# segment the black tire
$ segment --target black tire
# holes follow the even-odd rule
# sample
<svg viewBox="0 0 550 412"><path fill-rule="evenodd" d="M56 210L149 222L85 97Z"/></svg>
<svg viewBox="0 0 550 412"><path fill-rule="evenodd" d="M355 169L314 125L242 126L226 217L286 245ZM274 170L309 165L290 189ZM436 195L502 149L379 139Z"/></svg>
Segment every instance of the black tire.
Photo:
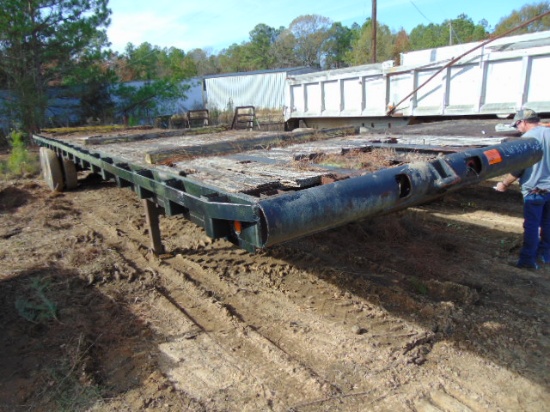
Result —
<svg viewBox="0 0 550 412"><path fill-rule="evenodd" d="M53 150L41 146L39 154L42 171L42 174L45 181L49 188L53 191L59 192L63 191L64 186L64 182L61 164L56 154Z"/></svg>

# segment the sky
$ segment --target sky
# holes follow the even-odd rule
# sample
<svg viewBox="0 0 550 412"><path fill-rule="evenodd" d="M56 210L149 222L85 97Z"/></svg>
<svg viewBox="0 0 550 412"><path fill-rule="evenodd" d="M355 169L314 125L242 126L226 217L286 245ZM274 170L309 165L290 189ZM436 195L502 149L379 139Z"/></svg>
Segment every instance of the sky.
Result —
<svg viewBox="0 0 550 412"><path fill-rule="evenodd" d="M372 0L361 1L349 0L326 1L320 0L196 0L192 1L178 0L109 0L109 6L112 11L111 24L107 31L113 51L123 52L128 42L138 46L144 42L163 48L176 47L187 52L197 48L216 54L233 44L249 41L249 32L258 24L262 23L275 28L288 27L294 18L302 15L315 14L323 16L350 28L353 23L361 24L372 15ZM386 24L393 32L404 28L408 33L417 25L439 24L448 19L453 19L464 13L476 23L486 18L490 28L494 28L501 18L507 16L514 10L518 10L525 4L537 3L537 1L515 0L377 0L377 19L380 24Z"/></svg>

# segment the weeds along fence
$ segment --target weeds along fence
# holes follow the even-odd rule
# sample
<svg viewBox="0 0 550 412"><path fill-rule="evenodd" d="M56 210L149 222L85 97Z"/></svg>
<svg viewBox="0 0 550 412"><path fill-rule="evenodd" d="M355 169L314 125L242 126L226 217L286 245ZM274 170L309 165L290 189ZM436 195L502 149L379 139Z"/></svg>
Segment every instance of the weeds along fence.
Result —
<svg viewBox="0 0 550 412"><path fill-rule="evenodd" d="M255 110L255 116L254 129L264 131L283 131L285 121L282 109L273 109L261 108ZM221 110L215 109L210 111L211 125L219 125L223 124L232 125L235 114L235 109L229 108L230 109Z"/></svg>
<svg viewBox="0 0 550 412"><path fill-rule="evenodd" d="M47 107L43 115L44 121L43 127L67 127L85 124L102 124L123 123L123 114L119 107L123 102L111 91L107 99L110 104L104 105L95 102L100 106L93 109L97 113L94 117L90 113L90 103L84 101L81 87L52 87L47 90ZM188 110L204 108L201 79L191 79L183 82L188 86L184 95L180 98L166 100L158 99L154 100L151 108L148 112L132 116L131 121L134 125L145 124L151 124L153 119L158 115L165 114L183 113ZM20 127L17 112L17 98L14 93L7 90L0 90L0 146L7 143L6 138L11 130L16 130ZM125 85L138 89L146 83L141 81L124 83Z"/></svg>
<svg viewBox="0 0 550 412"><path fill-rule="evenodd" d="M285 86L286 79L291 76L313 72L318 70L304 67L240 73L232 73L200 78L189 79L184 82L187 87L184 97L166 100L155 98L152 107L139 113L130 113L125 120L121 106L124 102L111 91L107 100L112 103L111 108L103 107L95 108L96 115L91 116L89 112L89 102L83 102L81 87L56 87L48 89L48 104L44 115L45 123L42 127L66 127L87 124L107 124L127 122L131 125L153 124L155 119L160 116L182 115L191 110L206 109L210 110L210 123L214 125L223 123L231 124L236 106L254 106L260 130L282 130L284 121L283 117ZM0 136L6 136L12 130L17 128L16 99L13 93L5 90L0 92ZM125 82L125 86L138 89L144 85L143 81Z"/></svg>

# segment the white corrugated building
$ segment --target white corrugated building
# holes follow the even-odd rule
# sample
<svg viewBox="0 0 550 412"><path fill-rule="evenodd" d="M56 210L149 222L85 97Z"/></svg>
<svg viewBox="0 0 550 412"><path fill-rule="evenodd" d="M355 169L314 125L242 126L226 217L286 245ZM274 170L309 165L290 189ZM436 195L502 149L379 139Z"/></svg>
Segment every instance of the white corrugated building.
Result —
<svg viewBox="0 0 550 412"><path fill-rule="evenodd" d="M207 109L212 110L223 110L240 106L253 106L257 109L283 109L284 105L285 82L287 78L296 75L314 72L316 69L305 67L299 67L295 68L291 68L234 73L229 73L209 76L205 76L203 80L203 98Z"/></svg>

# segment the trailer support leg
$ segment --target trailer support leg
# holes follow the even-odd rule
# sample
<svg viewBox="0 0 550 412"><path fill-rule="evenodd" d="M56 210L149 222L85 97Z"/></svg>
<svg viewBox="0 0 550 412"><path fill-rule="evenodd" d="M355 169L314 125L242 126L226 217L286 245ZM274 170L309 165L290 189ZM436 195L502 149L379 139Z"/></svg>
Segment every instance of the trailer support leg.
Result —
<svg viewBox="0 0 550 412"><path fill-rule="evenodd" d="M143 199L142 201L145 209L146 219L149 230L151 245L153 251L157 256L165 253L164 245L162 243L160 232L159 222L160 208L156 204L148 199Z"/></svg>

